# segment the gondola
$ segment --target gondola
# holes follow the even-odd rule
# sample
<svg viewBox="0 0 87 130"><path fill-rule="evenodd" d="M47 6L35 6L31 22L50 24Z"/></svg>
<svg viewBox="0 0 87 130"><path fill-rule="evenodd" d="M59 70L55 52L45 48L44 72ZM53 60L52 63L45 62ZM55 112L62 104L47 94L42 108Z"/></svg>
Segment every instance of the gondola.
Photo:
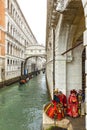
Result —
<svg viewBox="0 0 87 130"><path fill-rule="evenodd" d="M27 82L26 79L22 79L19 81L19 85L20 83L21 85L26 83Z"/></svg>

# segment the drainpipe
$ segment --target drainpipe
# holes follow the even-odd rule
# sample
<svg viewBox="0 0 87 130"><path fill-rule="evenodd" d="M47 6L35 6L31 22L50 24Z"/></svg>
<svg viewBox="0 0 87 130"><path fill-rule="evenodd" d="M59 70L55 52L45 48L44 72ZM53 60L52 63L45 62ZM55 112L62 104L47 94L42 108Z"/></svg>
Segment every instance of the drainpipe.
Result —
<svg viewBox="0 0 87 130"><path fill-rule="evenodd" d="M53 98L54 96L55 84L55 29L53 27Z"/></svg>

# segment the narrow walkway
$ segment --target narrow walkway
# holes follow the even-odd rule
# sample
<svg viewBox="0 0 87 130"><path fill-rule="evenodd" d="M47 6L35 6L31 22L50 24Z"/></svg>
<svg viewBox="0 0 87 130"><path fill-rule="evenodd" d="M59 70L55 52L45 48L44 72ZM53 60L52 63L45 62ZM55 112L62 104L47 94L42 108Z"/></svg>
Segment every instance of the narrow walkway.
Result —
<svg viewBox="0 0 87 130"><path fill-rule="evenodd" d="M85 116L76 118L67 117L67 120L68 118L71 122L73 127L73 130L85 130Z"/></svg>
<svg viewBox="0 0 87 130"><path fill-rule="evenodd" d="M6 88L0 89L0 130L41 130L42 120L42 114L43 104L45 104L50 100L46 86L45 78L45 74L41 73L33 78L26 84L19 87L19 84L14 84Z"/></svg>

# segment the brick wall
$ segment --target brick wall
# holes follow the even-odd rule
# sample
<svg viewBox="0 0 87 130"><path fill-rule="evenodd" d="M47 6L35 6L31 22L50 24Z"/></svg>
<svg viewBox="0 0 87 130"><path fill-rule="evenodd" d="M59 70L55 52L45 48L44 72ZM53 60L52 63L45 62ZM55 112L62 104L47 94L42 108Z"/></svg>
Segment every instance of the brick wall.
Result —
<svg viewBox="0 0 87 130"><path fill-rule="evenodd" d="M5 27L5 5L4 0L0 0L0 26Z"/></svg>
<svg viewBox="0 0 87 130"><path fill-rule="evenodd" d="M5 26L5 0L0 0L0 29L1 27L0 32L0 55L3 56L5 55L5 45L4 47L5 43L5 34L3 30L4 30Z"/></svg>

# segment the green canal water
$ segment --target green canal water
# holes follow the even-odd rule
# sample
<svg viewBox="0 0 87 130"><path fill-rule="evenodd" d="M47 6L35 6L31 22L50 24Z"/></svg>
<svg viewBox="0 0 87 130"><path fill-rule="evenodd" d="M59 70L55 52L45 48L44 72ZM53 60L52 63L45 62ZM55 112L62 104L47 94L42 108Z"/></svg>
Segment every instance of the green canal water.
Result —
<svg viewBox="0 0 87 130"><path fill-rule="evenodd" d="M23 85L19 87L19 84L14 84L8 87L6 87L0 90L0 130L41 130L42 124L42 113L43 105L49 102L50 98L46 87L45 74L42 74L42 73L37 76L36 76L29 81L26 85Z"/></svg>

